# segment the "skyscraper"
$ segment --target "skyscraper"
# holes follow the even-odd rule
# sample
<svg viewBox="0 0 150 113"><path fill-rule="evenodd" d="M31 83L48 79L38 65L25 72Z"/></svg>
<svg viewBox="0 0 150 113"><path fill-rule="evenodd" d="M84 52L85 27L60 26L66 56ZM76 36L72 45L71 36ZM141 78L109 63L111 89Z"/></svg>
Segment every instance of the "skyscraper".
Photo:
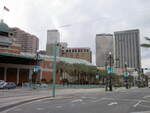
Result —
<svg viewBox="0 0 150 113"><path fill-rule="evenodd" d="M60 34L58 30L52 29L54 30L47 30L47 40L46 51L47 55L48 55L52 56L53 54L53 46L55 43L59 43L60 41Z"/></svg>
<svg viewBox="0 0 150 113"><path fill-rule="evenodd" d="M96 37L96 65L101 67L105 66L105 63L107 59L106 59L110 51L113 55L113 35L111 34L97 34Z"/></svg>
<svg viewBox="0 0 150 113"><path fill-rule="evenodd" d="M141 63L140 48L140 37L139 30L137 29L133 30L130 30L114 32L115 40L115 58L120 60L116 62L116 67L119 68L124 68L126 63L129 69L130 68L139 68L141 67Z"/></svg>

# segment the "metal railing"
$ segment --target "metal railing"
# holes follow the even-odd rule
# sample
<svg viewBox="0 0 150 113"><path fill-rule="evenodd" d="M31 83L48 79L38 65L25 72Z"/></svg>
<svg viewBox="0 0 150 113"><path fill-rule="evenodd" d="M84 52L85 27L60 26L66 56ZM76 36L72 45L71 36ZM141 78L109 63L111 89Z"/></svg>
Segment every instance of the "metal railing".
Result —
<svg viewBox="0 0 150 113"><path fill-rule="evenodd" d="M58 84L57 83L55 87L58 88L103 88L106 86L104 85L103 85L99 84L101 85L90 84L84 85L86 84L80 85L75 84L71 84L65 85L67 84L64 85ZM24 83L23 82L22 87L27 88L51 88L54 86L51 84L36 84Z"/></svg>

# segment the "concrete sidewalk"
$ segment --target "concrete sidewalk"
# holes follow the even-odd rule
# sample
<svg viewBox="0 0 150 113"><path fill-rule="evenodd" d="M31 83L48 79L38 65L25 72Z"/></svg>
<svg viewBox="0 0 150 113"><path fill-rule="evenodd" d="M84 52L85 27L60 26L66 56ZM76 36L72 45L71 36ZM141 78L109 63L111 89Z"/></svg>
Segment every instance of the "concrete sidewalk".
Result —
<svg viewBox="0 0 150 113"><path fill-rule="evenodd" d="M52 90L48 89L39 89L23 88L17 88L19 89L4 90L0 90L0 112L8 109L9 108L14 107L14 106L29 102L42 99L47 98L55 99L53 98L52 97ZM103 88L91 88L89 89L56 89L56 96L55 100L56 99L62 98L60 99L66 98L70 98L74 96L79 93L100 93L105 92L105 89Z"/></svg>

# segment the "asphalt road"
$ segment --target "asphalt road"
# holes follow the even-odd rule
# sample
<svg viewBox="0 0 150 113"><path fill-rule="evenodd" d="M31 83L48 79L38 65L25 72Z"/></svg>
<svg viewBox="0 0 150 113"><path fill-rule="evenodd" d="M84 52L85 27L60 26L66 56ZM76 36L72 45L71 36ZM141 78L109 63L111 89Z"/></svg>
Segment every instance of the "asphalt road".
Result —
<svg viewBox="0 0 150 113"><path fill-rule="evenodd" d="M86 94L88 93L81 93L75 94L70 96L70 98L64 99L56 99L52 100L48 99L36 101L32 102L17 106L8 110L2 113L150 113L150 89L148 88L140 88L142 89L134 88L136 89L131 89L118 91L114 92L98 93L99 92L93 93L93 92Z"/></svg>

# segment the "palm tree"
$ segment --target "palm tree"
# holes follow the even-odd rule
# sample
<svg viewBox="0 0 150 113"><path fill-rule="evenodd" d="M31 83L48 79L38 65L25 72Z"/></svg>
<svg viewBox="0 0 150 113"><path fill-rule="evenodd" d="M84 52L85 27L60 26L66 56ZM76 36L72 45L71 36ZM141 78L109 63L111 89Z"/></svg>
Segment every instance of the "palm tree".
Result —
<svg viewBox="0 0 150 113"><path fill-rule="evenodd" d="M57 69L60 73L60 77L62 78L62 81L66 79L66 73L68 69L69 65L68 67L69 64L65 62L61 61L57 63Z"/></svg>
<svg viewBox="0 0 150 113"><path fill-rule="evenodd" d="M141 45L141 46L146 48L150 48L150 43L148 44L144 44L146 43L142 44ZM146 40L150 42L150 38L146 37L145 38Z"/></svg>

